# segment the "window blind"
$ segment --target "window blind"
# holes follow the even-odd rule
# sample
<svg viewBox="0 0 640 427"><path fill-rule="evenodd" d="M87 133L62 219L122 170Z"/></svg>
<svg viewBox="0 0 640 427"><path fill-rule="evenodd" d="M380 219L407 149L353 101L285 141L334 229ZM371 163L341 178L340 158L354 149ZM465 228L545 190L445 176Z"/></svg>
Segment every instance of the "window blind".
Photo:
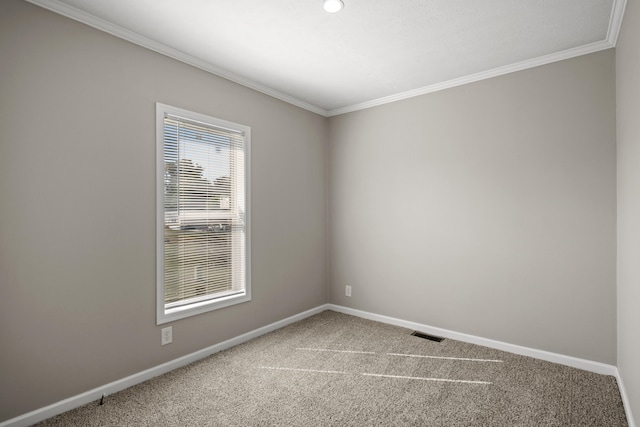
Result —
<svg viewBox="0 0 640 427"><path fill-rule="evenodd" d="M245 136L243 132L165 113L163 123L164 169L163 185L164 191L164 300L165 310L244 293L246 284L245 275L246 262L245 251L246 224L245 199Z"/></svg>

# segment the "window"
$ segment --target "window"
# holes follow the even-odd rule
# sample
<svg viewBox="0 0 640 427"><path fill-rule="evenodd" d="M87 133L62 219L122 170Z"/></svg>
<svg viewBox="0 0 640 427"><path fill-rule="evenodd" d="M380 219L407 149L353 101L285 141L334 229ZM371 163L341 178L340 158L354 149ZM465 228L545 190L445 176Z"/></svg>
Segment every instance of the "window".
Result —
<svg viewBox="0 0 640 427"><path fill-rule="evenodd" d="M250 128L158 103L156 107L157 136L157 323L159 324L250 300L249 173Z"/></svg>

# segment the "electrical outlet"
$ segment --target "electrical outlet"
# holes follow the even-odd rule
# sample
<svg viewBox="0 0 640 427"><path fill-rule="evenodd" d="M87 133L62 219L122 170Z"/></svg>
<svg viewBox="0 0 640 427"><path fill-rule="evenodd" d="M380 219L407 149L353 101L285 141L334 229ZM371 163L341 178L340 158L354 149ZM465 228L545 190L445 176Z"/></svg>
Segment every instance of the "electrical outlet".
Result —
<svg viewBox="0 0 640 427"><path fill-rule="evenodd" d="M163 328L161 331L161 345L164 345L172 343L172 326L168 326L170 327Z"/></svg>
<svg viewBox="0 0 640 427"><path fill-rule="evenodd" d="M352 290L351 286L347 285L345 287L345 294L347 297L351 297L352 295Z"/></svg>

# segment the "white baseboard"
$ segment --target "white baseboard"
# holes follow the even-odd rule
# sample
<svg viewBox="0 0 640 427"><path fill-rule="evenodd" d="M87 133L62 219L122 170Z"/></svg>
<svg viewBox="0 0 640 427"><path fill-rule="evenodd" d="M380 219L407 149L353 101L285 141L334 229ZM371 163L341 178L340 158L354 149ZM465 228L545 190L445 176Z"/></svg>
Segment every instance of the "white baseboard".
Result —
<svg viewBox="0 0 640 427"><path fill-rule="evenodd" d="M100 399L104 395L112 394L199 360L221 351L243 343L260 336L321 312L327 310L327 305L323 305L257 329L220 343L146 370L77 395L53 404L0 423L0 427L26 427L78 407Z"/></svg>
<svg viewBox="0 0 640 427"><path fill-rule="evenodd" d="M619 370L618 370L616 374L616 378L627 417L628 425L630 427L636 427L633 416L631 411L630 402L621 376Z"/></svg>
<svg viewBox="0 0 640 427"><path fill-rule="evenodd" d="M573 357L502 342L421 324L332 304L325 304L298 314L201 350L105 385L96 388L48 406L0 423L0 427L19 427L28 426L99 399L104 395L109 395L204 358L210 355L243 343L255 338L326 310L330 310L363 318L419 331L465 342L484 346L569 366L600 374L615 376L617 380L630 427L636 427L632 416L626 391L618 370L615 366Z"/></svg>
<svg viewBox="0 0 640 427"><path fill-rule="evenodd" d="M600 374L616 376L618 370L615 366L602 363L535 349L479 337L422 324L417 323L345 307L332 304L328 304L327 308L331 310L363 318L419 331L435 335L505 351L516 354L527 356L584 370Z"/></svg>
<svg viewBox="0 0 640 427"><path fill-rule="evenodd" d="M600 374L615 376L623 403L629 427L636 427L631 410L630 403L622 378L616 366L569 356L507 343L461 333L418 323L376 314L333 304L327 304L326 308L330 310L363 318L419 331L435 335L505 351L512 353L531 357L576 368Z"/></svg>

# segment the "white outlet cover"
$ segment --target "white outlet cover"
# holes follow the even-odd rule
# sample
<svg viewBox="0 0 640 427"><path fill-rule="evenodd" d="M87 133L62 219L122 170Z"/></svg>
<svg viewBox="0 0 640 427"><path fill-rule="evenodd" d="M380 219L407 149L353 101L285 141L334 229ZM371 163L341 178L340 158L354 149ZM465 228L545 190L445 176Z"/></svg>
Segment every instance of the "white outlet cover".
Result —
<svg viewBox="0 0 640 427"><path fill-rule="evenodd" d="M161 345L164 345L172 343L172 328L170 325L169 327L163 328L161 331Z"/></svg>

